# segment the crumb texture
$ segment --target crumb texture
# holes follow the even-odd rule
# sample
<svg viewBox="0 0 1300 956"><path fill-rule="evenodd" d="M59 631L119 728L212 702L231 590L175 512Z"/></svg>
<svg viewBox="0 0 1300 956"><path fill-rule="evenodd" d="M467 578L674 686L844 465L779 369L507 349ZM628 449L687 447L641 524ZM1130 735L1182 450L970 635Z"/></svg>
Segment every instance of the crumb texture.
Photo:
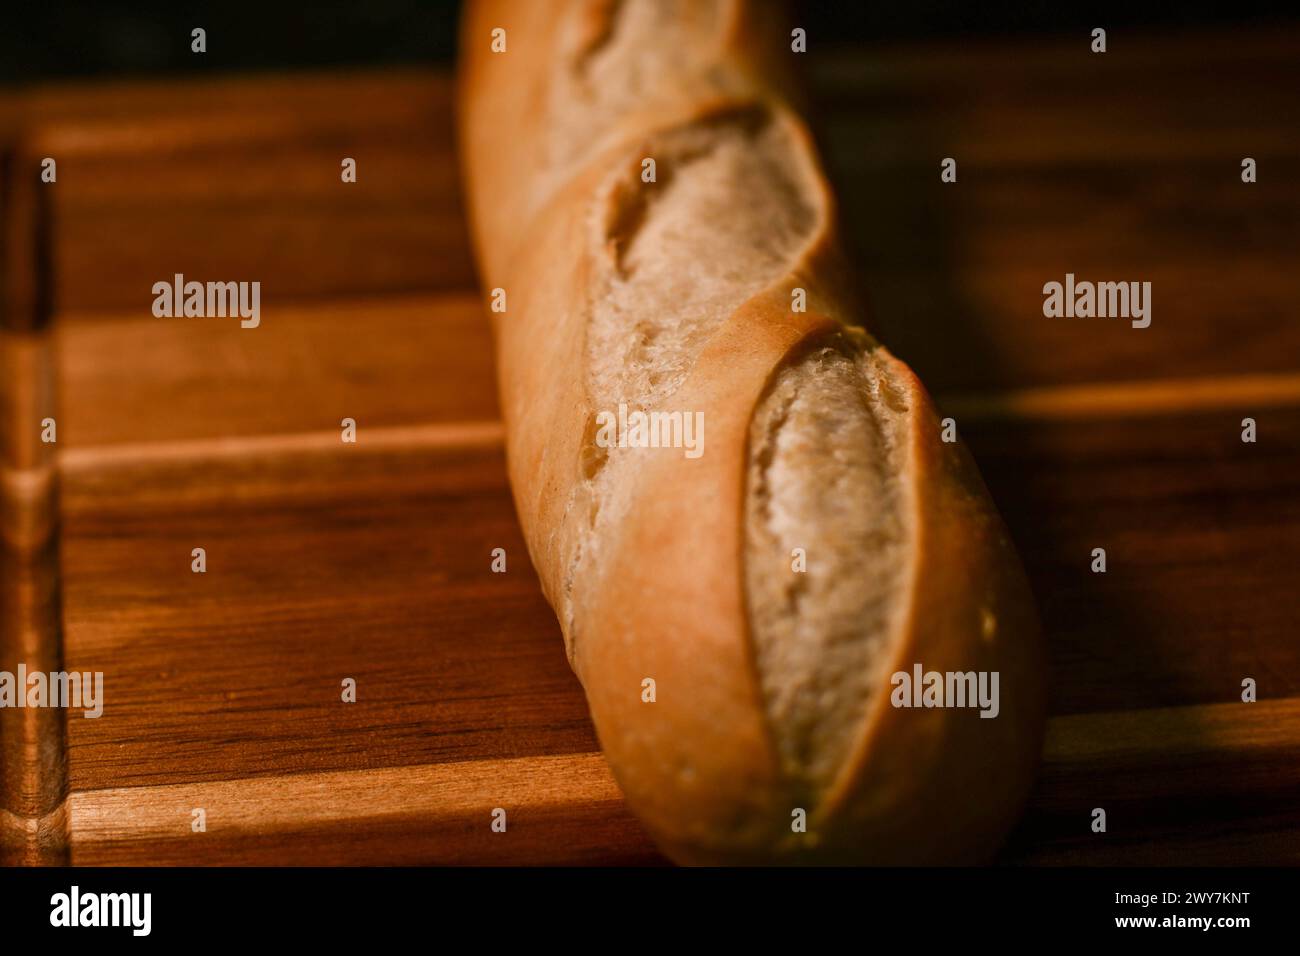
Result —
<svg viewBox="0 0 1300 956"><path fill-rule="evenodd" d="M830 787L847 758L889 659L906 590L908 539L903 480L907 422L906 397L892 380L887 363L845 333L778 372L751 421L748 473L745 574L755 658L769 721L786 778L813 801ZM807 570L795 571L795 549L803 549Z"/></svg>
<svg viewBox="0 0 1300 956"><path fill-rule="evenodd" d="M689 94L693 98L722 87L726 77L711 68L718 61L718 44L724 34L731 5L723 0L590 0L565 6L558 36L559 48L550 85L545 160L552 169L569 171L612 133L624 128L629 115L643 112L650 117Z"/></svg>
<svg viewBox="0 0 1300 956"><path fill-rule="evenodd" d="M692 124L656 137L644 154L656 159L656 182L642 182L642 161L636 156L606 184L598 210L601 270L594 291L587 346L590 391L598 403L626 402L649 408L671 395L680 385L705 342L739 306L790 271L817 227L818 213L804 174L805 160L789 129L758 111L743 111Z"/></svg>

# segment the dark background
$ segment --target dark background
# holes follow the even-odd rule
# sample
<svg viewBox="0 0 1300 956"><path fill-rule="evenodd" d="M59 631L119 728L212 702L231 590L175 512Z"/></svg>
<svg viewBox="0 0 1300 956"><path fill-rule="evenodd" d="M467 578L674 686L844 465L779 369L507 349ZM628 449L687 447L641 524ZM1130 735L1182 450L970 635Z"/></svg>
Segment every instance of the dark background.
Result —
<svg viewBox="0 0 1300 956"><path fill-rule="evenodd" d="M298 5L267 0L196 4L98 2L94 0L42 3L36 0L0 13L0 83L18 84L60 77L149 75L217 71L429 63L449 60L454 53L459 0L328 0ZM1059 32L1106 27L1111 38L1125 30L1170 32L1193 26L1271 23L1300 19L1298 4L1248 4L1225 2L1133 2L1065 3L1037 0L992 4L958 1L868 3L863 0L816 0L788 4L808 29L810 42L854 43ZM190 31L198 25L207 30L208 52L203 57L190 53Z"/></svg>

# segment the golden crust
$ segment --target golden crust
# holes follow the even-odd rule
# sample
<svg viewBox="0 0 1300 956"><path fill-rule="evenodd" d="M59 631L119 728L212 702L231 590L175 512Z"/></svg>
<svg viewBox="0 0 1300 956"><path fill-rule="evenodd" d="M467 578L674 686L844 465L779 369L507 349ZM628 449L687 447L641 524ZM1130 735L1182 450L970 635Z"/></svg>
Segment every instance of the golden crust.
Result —
<svg viewBox="0 0 1300 956"><path fill-rule="evenodd" d="M959 446L941 442L938 418L922 386L900 361L888 359L907 396L913 545L906 622L885 675L920 664L928 671L999 671L1002 713L990 720L969 709L892 707L887 685L873 696L848 760L832 788L808 812L808 833L792 833L793 792L781 777L759 687L743 583L747 443L750 420L775 371L818 337L853 323L856 314L836 249L831 197L819 171L811 183L825 216L791 271L736 310L710 338L672 399L678 407L707 409L709 453L693 461L672 450L648 450L622 492L636 504L602 543L599 562L586 564L565 635L608 761L632 808L673 858L692 863L810 861L893 863L968 862L989 858L1014 821L1031 781L1041 742L1045 693L1038 630L1022 569L974 466ZM543 136L545 85L563 4L474 2L466 9L462 67L462 147L475 239L486 284L508 289L509 311L494 317L510 473L521 523L548 599L559 610L577 528L569 518L583 487L583 461L594 406L584 381L591 272L589 209L604 174L635 143L653 132L646 115L626 118L627 128L558 184L540 183L530 167ZM736 71L757 78L758 42L742 4L734 5L728 37ZM702 117L727 106L727 100L703 96L654 117L655 129ZM754 78L752 98L792 127L813 154L803 125ZM809 312L791 313L788 290L796 284L808 289ZM487 45L493 27L507 29L509 52L491 55ZM640 699L644 678L657 682L653 706Z"/></svg>

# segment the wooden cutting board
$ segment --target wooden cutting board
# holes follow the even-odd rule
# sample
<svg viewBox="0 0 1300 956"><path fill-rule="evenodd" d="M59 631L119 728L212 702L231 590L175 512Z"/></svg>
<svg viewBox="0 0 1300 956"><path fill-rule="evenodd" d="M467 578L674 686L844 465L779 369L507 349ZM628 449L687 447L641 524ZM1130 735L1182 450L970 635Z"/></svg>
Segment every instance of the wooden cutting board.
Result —
<svg viewBox="0 0 1300 956"><path fill-rule="evenodd" d="M660 862L610 777L516 524L505 475L487 321L476 287L456 178L450 76L429 70L39 88L0 95L0 128L10 161L3 199L5 295L0 421L7 538L0 565L0 667L104 672L104 715L0 709L0 858L12 863L139 864L521 863ZM1002 858L1013 863L1271 863L1300 861L1300 135L1300 34L1129 36L1098 57L1079 38L810 54L816 121L881 338L920 373L975 455L1028 565L1052 651L1052 715L1039 785ZM1070 272L1083 279L1152 281L1152 324L1043 318L1041 286ZM178 273L201 280L261 280L263 323L153 317L151 285ZM57 184L38 184L37 162L57 157ZM941 158L958 159L958 183L940 183ZM57 445L39 442L44 417L57 419ZM1241 183L1240 161L1257 159L1258 183ZM357 159L358 182L340 182L342 158ZM492 549L506 549L508 573L490 572ZM358 442L340 441L341 419L356 419ZM1245 677L1258 682L1258 703L1240 701ZM1257 420L1258 442L1240 441L1246 416ZM193 548L206 549L206 573L191 571ZM1096 547L1107 550L1106 574L1090 570ZM1091 832L1096 807L1107 810L1107 833ZM495 808L507 810L506 833L490 829Z"/></svg>

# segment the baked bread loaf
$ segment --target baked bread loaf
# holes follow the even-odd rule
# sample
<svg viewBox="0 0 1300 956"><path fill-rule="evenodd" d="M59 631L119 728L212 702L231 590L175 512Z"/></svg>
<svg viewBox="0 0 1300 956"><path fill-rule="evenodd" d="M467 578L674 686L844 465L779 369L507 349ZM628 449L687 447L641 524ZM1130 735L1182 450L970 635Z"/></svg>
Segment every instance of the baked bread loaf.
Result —
<svg viewBox="0 0 1300 956"><path fill-rule="evenodd" d="M866 333L836 241L835 209L809 133L789 102L790 30L771 5L740 0L471 0L464 15L460 106L464 173L481 273L497 307L494 322L512 489L532 559L562 627L569 659L585 689L600 742L630 805L670 857L685 863L851 862L899 864L987 860L1020 812L1041 748L1045 692L1038 628L1021 566L975 469L960 445L944 441L933 404L914 374ZM975 708L976 680L993 698Z"/></svg>

